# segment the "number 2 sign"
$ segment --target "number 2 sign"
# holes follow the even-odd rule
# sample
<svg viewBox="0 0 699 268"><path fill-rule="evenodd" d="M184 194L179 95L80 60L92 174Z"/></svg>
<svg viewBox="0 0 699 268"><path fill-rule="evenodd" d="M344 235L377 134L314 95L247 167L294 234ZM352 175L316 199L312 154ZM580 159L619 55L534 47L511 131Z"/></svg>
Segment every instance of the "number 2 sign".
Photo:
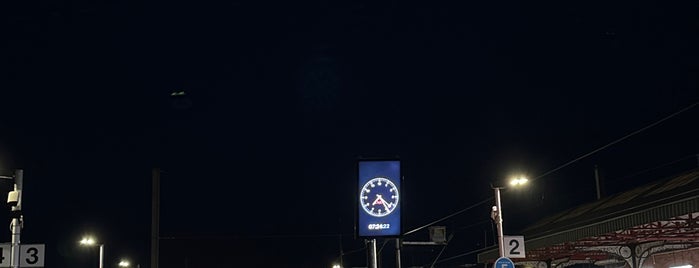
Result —
<svg viewBox="0 0 699 268"><path fill-rule="evenodd" d="M524 236L504 236L505 257L512 258L525 258L525 251Z"/></svg>

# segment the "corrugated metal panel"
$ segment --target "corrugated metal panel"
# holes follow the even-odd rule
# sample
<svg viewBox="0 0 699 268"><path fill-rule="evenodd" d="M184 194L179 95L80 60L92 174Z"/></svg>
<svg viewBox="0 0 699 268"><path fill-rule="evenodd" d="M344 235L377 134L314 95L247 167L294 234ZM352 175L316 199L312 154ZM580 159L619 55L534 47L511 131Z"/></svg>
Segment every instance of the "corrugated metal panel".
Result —
<svg viewBox="0 0 699 268"><path fill-rule="evenodd" d="M633 199L649 190L658 184L653 184L642 187L620 194L616 196L611 200L597 207L597 210L600 210L611 207L621 205L632 200Z"/></svg>
<svg viewBox="0 0 699 268"><path fill-rule="evenodd" d="M531 250L563 243L575 241L584 238L592 237L622 230L655 221L665 220L674 217L690 213L699 212L699 196L694 196L649 208L636 212L613 218L607 219L601 222L590 224L548 235L541 237L527 238L525 244L526 248ZM482 253L478 255L478 261L482 263L490 260L494 260L497 256L497 249L493 249Z"/></svg>
<svg viewBox="0 0 699 268"><path fill-rule="evenodd" d="M684 175L670 181L669 181L662 186L646 194L645 196L649 196L657 194L664 192L670 191L676 188L684 186L693 182L697 179L699 178L699 176L696 176L696 173L690 173L685 175Z"/></svg>
<svg viewBox="0 0 699 268"><path fill-rule="evenodd" d="M612 196L575 208L567 210L552 217L547 217L542 220L531 225L525 230L525 233L544 233L548 230L565 226L575 226L577 218L585 218L593 215L602 216L614 213L631 206L635 206L650 202L664 199L668 196L675 196L687 191L687 189L696 191L699 186L699 169L698 169L661 182L656 182L619 194ZM587 207L594 207L589 211Z"/></svg>

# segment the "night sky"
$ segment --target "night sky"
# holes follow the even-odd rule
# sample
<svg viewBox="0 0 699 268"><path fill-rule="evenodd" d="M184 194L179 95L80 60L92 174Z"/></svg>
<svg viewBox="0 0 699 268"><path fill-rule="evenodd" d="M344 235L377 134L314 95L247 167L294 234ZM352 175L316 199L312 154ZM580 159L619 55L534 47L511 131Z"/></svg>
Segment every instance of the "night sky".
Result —
<svg viewBox="0 0 699 268"><path fill-rule="evenodd" d="M0 99L0 169L5 175L20 167L25 170L23 243L46 243L46 267L97 267L97 251L77 246L82 234L94 234L106 247L106 268L114 267L122 256L149 268L151 168L162 168L161 267L330 267L342 248L346 253L365 246L354 234L357 159L394 156L402 160L404 231L408 231L493 196L490 184L497 185L513 174L525 174L534 179L527 189L503 192L505 231L513 234L542 217L595 199L594 166L599 165L607 195L698 167L699 142L699 6L696 1L342 1L186 1L38 0L7 3L8 28L2 35L6 45ZM455 237L443 255L444 259L494 244L488 203L440 223ZM599 152L543 177L546 172L688 107L692 108ZM404 266L429 265L441 248L405 248ZM344 256L345 267L365 266L365 254L361 251ZM439 264L446 267L476 262L473 254ZM392 242L383 251L384 267L393 267ZM427 241L426 229L405 238L412 241ZM0 233L0 241L10 241L10 230ZM9 223L9 213L0 213L0 222Z"/></svg>

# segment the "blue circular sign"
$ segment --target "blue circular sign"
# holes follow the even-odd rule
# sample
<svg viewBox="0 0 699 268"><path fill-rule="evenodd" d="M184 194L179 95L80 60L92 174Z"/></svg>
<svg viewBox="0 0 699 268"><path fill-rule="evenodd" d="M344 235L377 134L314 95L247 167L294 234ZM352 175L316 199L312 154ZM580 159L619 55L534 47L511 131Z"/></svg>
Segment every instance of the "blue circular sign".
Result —
<svg viewBox="0 0 699 268"><path fill-rule="evenodd" d="M493 268L515 268L515 265L512 260L506 257L500 257L495 261L494 266Z"/></svg>

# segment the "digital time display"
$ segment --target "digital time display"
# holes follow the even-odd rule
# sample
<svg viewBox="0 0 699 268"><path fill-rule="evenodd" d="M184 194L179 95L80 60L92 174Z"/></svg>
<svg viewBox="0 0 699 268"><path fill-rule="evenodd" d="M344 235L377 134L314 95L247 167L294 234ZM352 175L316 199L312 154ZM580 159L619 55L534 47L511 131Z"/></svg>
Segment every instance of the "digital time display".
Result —
<svg viewBox="0 0 699 268"><path fill-rule="evenodd" d="M391 160L389 161L359 161L359 167L358 190L358 214L357 229L359 237L399 236L401 234L400 187L401 180L400 173L400 161Z"/></svg>

